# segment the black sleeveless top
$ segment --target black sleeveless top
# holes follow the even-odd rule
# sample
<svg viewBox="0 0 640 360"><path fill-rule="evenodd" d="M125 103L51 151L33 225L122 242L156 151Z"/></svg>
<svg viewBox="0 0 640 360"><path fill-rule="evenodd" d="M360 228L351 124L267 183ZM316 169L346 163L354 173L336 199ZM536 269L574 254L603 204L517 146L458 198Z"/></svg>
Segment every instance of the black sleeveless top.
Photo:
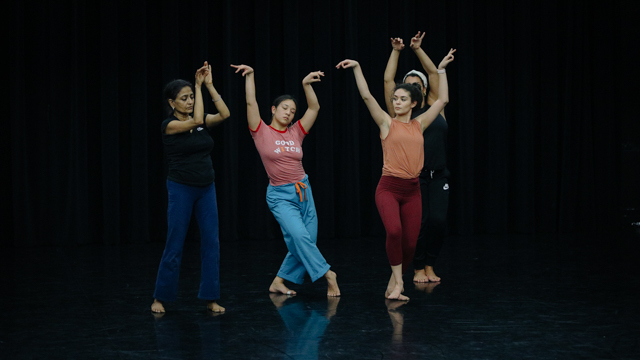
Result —
<svg viewBox="0 0 640 360"><path fill-rule="evenodd" d="M448 126L447 122L440 113L436 118L425 130L423 134L424 138L424 166L423 171L436 171L446 169L446 154L447 142ZM427 105L425 107L415 112L412 116L414 118L428 110L431 106Z"/></svg>

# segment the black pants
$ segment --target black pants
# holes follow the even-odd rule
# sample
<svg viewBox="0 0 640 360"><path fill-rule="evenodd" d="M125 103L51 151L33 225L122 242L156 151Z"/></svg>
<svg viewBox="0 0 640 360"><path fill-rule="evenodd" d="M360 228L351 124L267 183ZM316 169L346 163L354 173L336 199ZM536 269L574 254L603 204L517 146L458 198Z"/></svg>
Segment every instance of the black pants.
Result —
<svg viewBox="0 0 640 360"><path fill-rule="evenodd" d="M422 269L426 266L434 266L436 260L442 248L443 241L447 234L447 224L446 224L449 199L449 189L448 180L449 172L446 168L442 170L434 171L424 170L419 177L420 183L422 202L422 216L421 227L416 246L414 258L414 268L417 270Z"/></svg>

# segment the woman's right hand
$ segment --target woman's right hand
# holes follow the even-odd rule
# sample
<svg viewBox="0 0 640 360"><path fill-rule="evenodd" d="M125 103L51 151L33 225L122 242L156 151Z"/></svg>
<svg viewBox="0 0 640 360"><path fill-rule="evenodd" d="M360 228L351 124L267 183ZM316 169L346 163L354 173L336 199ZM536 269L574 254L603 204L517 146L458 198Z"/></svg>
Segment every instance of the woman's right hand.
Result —
<svg viewBox="0 0 640 360"><path fill-rule="evenodd" d="M342 68L345 69L359 66L359 64L357 61L348 59L345 59L336 65L337 70L338 69Z"/></svg>
<svg viewBox="0 0 640 360"><path fill-rule="evenodd" d="M241 74L243 77L254 72L253 68L249 67L251 66L240 64L242 65L235 65L231 64L230 66L236 69L235 73L242 71L242 74Z"/></svg>
<svg viewBox="0 0 640 360"><path fill-rule="evenodd" d="M208 64L205 60L203 67L199 68L196 73L195 76L195 81L197 86L201 86L205 79L209 73L209 69Z"/></svg>
<svg viewBox="0 0 640 360"><path fill-rule="evenodd" d="M403 50L405 45L404 44L402 39L400 38L391 38L391 43L393 50L399 51Z"/></svg>

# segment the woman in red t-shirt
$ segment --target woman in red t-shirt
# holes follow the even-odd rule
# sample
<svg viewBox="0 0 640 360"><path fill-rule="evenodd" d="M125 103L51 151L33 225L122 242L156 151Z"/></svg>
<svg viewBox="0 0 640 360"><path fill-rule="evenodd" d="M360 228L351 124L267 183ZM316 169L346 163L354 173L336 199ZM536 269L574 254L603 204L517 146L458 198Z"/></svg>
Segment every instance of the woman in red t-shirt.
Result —
<svg viewBox="0 0 640 360"><path fill-rule="evenodd" d="M246 78L245 84L248 126L269 178L269 184L267 190L267 201L269 208L280 225L286 245L289 251L269 289L270 292L295 295L295 291L291 290L284 284L284 279L301 285L307 272L313 282L324 276L328 285L327 296L341 296L337 281L337 277L325 260L316 245L318 224L313 196L308 178L302 165L302 141L315 122L320 107L312 86L313 82L319 82L324 73L320 71L309 73L302 81L308 107L302 118L295 124L291 125L295 116L297 104L294 98L288 95L278 97L271 108L271 123L266 125L260 116L255 94L254 70L246 65L231 65Z"/></svg>

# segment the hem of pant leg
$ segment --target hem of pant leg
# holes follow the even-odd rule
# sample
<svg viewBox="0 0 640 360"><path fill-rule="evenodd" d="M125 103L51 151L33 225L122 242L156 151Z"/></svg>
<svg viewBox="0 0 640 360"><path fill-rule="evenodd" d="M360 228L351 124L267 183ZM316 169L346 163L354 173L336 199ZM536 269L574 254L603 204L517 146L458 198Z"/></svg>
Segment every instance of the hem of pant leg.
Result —
<svg viewBox="0 0 640 360"><path fill-rule="evenodd" d="M331 266L327 264L323 272L322 270L314 275L312 277L311 273L310 275L312 282L314 282L321 278L330 270Z"/></svg>
<svg viewBox="0 0 640 360"><path fill-rule="evenodd" d="M425 266L429 266L434 267L435 263L437 259L437 257L428 257L425 262Z"/></svg>
<svg viewBox="0 0 640 360"><path fill-rule="evenodd" d="M164 303L165 302L175 302L177 299L177 297L176 297L172 299L168 300L168 298L160 297L159 297L154 294L154 299Z"/></svg>
<svg viewBox="0 0 640 360"><path fill-rule="evenodd" d="M304 278L300 279L301 280L294 279L289 276L285 274L281 274L280 272L276 275L279 277L283 279L299 285L303 284Z"/></svg>

